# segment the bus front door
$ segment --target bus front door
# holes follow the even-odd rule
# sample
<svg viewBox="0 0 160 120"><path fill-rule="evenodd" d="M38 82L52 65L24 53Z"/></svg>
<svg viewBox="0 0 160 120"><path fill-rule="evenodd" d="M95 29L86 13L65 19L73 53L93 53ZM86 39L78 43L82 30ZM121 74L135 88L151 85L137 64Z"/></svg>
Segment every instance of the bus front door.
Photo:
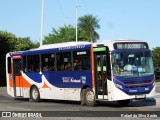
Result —
<svg viewBox="0 0 160 120"><path fill-rule="evenodd" d="M21 66L21 59L13 59L13 80L14 84L13 82L14 88L14 95L15 97L19 97L23 96L23 86L21 85L23 85L22 81Z"/></svg>
<svg viewBox="0 0 160 120"><path fill-rule="evenodd" d="M102 51L104 52L100 52L100 51L98 52L94 52L95 70L95 83L96 99L107 99L107 92L108 94L107 89L107 75L106 70L107 72L106 59L106 52Z"/></svg>

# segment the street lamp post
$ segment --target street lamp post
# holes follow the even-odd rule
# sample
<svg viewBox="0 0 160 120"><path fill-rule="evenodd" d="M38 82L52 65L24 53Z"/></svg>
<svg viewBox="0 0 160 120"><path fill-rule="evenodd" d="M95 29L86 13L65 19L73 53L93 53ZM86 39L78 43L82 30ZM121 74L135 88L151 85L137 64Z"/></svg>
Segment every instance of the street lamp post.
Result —
<svg viewBox="0 0 160 120"><path fill-rule="evenodd" d="M76 43L78 40L78 35L77 31L78 27L78 17L77 12L77 8L81 6L76 6Z"/></svg>
<svg viewBox="0 0 160 120"><path fill-rule="evenodd" d="M44 32L43 34L44 30L44 0L42 0L42 8L41 21L41 29L40 42L40 46L44 45L43 44L43 40L44 34L43 36Z"/></svg>

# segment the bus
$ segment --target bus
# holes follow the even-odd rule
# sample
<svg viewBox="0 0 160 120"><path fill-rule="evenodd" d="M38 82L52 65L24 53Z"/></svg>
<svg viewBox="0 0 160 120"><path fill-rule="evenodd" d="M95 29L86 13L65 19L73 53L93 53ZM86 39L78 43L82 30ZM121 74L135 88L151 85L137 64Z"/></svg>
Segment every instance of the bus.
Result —
<svg viewBox="0 0 160 120"><path fill-rule="evenodd" d="M15 98L25 98L32 99L32 101L37 102L42 99L65 100L76 101L80 101L82 105L94 106L99 101L117 101L121 105L126 105L130 103L130 101L135 100L150 98L155 96L155 80L153 64L151 52L146 42L138 40L115 40L109 41L107 40L99 43L81 42L74 42L60 43L47 45L43 45L38 48L24 51L9 52L6 56L6 66L7 88L7 93L11 96Z"/></svg>

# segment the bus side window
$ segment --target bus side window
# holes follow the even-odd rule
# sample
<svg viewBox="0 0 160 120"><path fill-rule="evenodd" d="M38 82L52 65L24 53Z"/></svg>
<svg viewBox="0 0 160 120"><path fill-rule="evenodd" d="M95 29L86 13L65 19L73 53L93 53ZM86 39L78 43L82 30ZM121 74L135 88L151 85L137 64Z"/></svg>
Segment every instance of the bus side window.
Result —
<svg viewBox="0 0 160 120"><path fill-rule="evenodd" d="M49 71L56 71L55 60L55 54L50 54L50 59L49 63L50 61Z"/></svg>
<svg viewBox="0 0 160 120"><path fill-rule="evenodd" d="M73 65L75 71L86 70L90 70L90 51L88 50L84 50L82 51L74 51L73 54L73 58L74 64L73 62L74 67Z"/></svg>
<svg viewBox="0 0 160 120"><path fill-rule="evenodd" d="M11 67L11 57L9 57L7 58L8 62L8 73L10 74L12 70Z"/></svg>
<svg viewBox="0 0 160 120"><path fill-rule="evenodd" d="M53 53L49 54L43 54L41 55L42 65L42 69L41 67L42 71L55 71L55 54Z"/></svg>
<svg viewBox="0 0 160 120"><path fill-rule="evenodd" d="M40 70L40 62L39 55L29 55L31 56L27 56L27 64L26 71L29 72L39 72Z"/></svg>
<svg viewBox="0 0 160 120"><path fill-rule="evenodd" d="M58 71L71 71L72 69L72 63L71 56L71 52L68 52L64 53L58 53L56 54L57 68Z"/></svg>
<svg viewBox="0 0 160 120"><path fill-rule="evenodd" d="M72 63L71 56L71 52L66 52L68 53L64 53L64 61L65 71L71 71L72 69Z"/></svg>
<svg viewBox="0 0 160 120"><path fill-rule="evenodd" d="M42 54L41 57L42 62L41 65L42 65L41 68L42 66L41 70L44 71L49 71L49 54Z"/></svg>
<svg viewBox="0 0 160 120"><path fill-rule="evenodd" d="M26 60L27 56L23 56L23 70L24 72L28 72L27 65L27 58Z"/></svg>
<svg viewBox="0 0 160 120"><path fill-rule="evenodd" d="M64 64L62 58L63 60L63 54L61 53L57 53L56 55L57 67L57 71L64 71Z"/></svg>

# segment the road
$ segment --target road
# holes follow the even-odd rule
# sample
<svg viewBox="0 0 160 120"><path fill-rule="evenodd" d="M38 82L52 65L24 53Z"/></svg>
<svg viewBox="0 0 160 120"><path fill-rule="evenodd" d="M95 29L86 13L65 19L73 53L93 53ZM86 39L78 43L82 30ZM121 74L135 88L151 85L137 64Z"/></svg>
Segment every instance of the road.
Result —
<svg viewBox="0 0 160 120"><path fill-rule="evenodd" d="M68 116L76 116L76 113L78 116L76 117L84 116L88 116L88 114L94 115L100 111L99 113L102 111L108 111L107 115L108 114L113 114L113 112L116 116L117 111L121 111L119 112L126 111L137 111L140 113L144 111L160 111L160 82L158 85L157 83L157 87L156 92L157 90L156 96L155 98L131 102L128 106L123 107L119 106L116 102L99 102L98 106L92 107L86 106L82 106L81 107L80 102L66 101L48 100L44 100L40 102L32 102L31 100L23 99L14 99L8 95L7 94L6 89L5 87L1 87L0 90L0 111L16 111L21 112L28 111L40 111L44 114L43 110L44 111L53 111L47 113L51 115L51 116L55 116L59 118L56 119L60 119L59 117L59 115L62 119L64 114L67 117L67 114L71 114ZM63 118L66 120L72 120L70 117L69 118ZM80 120L79 119L79 118L74 117L74 119ZM58 112L55 111L62 111L62 113ZM103 119L103 117L100 117L100 119ZM88 112L86 112L84 111L88 111ZM93 111L91 112L89 112L89 111ZM90 120L90 118L87 119ZM79 112L80 110L80 114Z"/></svg>

